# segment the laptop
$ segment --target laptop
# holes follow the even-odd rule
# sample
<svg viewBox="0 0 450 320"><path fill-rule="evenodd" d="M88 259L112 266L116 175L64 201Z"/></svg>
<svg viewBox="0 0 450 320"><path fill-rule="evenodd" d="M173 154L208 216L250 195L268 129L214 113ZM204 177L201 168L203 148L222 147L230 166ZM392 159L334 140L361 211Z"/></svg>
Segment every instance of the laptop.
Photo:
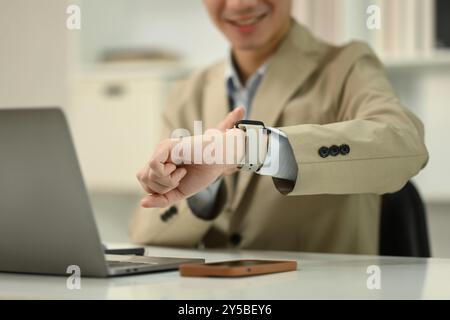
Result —
<svg viewBox="0 0 450 320"><path fill-rule="evenodd" d="M56 107L43 109L0 109L0 272L28 273L56 275L68 275L70 266L78 266L81 276L90 277L106 277L177 269L180 264L205 261L201 259L195 259L106 255L100 239L66 119L62 111Z"/></svg>

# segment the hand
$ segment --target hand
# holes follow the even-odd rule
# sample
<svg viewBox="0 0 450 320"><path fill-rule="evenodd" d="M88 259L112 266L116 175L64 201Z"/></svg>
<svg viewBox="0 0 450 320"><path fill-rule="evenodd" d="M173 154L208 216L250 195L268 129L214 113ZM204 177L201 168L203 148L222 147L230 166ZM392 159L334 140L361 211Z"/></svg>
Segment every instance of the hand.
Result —
<svg viewBox="0 0 450 320"><path fill-rule="evenodd" d="M222 175L229 174L237 170L237 165L244 152L244 148L240 149L232 150L236 163L206 164L192 164L193 162L187 153L181 152L181 159L173 159L173 155L176 148L183 150L189 150L201 144L200 148L202 152L211 142L212 135L211 131L207 131L204 136L194 137L189 137L181 139L168 139L161 142L157 148L152 158L143 169L138 172L137 177L142 186L148 195L143 198L140 205L145 208L160 207L167 207L179 201L187 198L197 193L211 184ZM243 108L237 108L231 112L227 116L217 127L224 140L234 138L241 141L241 144L236 143L236 146L244 145L245 134L240 129L228 130L233 127L236 122L243 119L245 112ZM223 154L230 151L225 149L225 142L223 145ZM216 154L219 150L212 148L212 154Z"/></svg>

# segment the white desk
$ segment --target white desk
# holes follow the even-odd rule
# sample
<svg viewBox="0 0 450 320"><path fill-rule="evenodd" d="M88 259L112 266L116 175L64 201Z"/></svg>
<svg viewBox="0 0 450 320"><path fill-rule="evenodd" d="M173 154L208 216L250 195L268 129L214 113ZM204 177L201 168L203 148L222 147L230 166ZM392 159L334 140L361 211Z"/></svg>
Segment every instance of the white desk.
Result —
<svg viewBox="0 0 450 320"><path fill-rule="evenodd" d="M151 247L147 249L147 255L194 257L204 257L209 262L230 259L254 258L261 259L290 259L299 261L299 270L293 272L234 279L206 278L182 278L176 271L106 279L81 279L82 290L67 290L65 277L26 275L0 273L0 299L10 298L29 299L201 299L450 299L450 259L434 259L396 258L344 255L309 254L289 252L269 252L247 251L239 252L182 250ZM381 290L368 290L366 283L368 278L367 269L369 265L378 265L381 270Z"/></svg>

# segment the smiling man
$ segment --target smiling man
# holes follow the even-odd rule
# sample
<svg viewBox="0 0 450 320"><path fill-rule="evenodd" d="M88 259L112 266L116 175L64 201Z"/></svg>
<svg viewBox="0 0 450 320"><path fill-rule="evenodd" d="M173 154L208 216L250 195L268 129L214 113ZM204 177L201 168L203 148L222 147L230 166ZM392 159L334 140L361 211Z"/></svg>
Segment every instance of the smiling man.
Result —
<svg viewBox="0 0 450 320"><path fill-rule="evenodd" d="M348 253L377 254L380 210L380 195L397 191L424 167L428 159L422 123L400 103L392 89L381 63L366 44L355 42L342 46L335 46L317 39L303 26L295 22L290 16L291 0L203 0L214 23L230 42L231 50L229 58L192 75L172 95L163 117L164 128L161 142L153 156L137 175L146 194L141 203L142 208L133 217L130 228L132 240L141 244L195 247L218 247ZM216 128L216 135L241 142L227 149L236 161L224 163L194 163L186 150L198 148L216 153L222 149L210 143L211 132L195 137L170 137L174 130L184 128L192 132L195 120L202 120L205 128ZM179 161L174 161L174 150L181 145L182 152ZM246 122L241 119L251 119L259 122Z"/></svg>

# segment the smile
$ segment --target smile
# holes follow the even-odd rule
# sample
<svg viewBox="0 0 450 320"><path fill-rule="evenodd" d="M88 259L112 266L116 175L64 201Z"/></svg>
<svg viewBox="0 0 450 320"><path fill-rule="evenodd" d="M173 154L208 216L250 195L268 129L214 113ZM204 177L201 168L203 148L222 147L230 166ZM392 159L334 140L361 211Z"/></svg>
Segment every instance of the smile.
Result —
<svg viewBox="0 0 450 320"><path fill-rule="evenodd" d="M265 12L251 17L246 17L239 19L226 19L224 20L231 24L238 27L249 26L256 24L265 18L268 14L269 13Z"/></svg>

